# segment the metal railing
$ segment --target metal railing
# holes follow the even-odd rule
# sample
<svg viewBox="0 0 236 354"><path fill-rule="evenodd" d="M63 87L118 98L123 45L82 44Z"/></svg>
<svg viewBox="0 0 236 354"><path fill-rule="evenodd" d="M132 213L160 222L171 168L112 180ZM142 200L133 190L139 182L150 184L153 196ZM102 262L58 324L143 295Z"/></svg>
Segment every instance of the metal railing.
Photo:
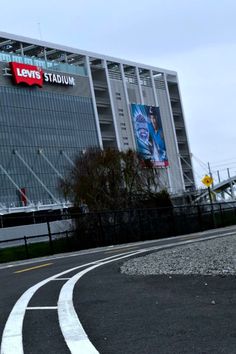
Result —
<svg viewBox="0 0 236 354"><path fill-rule="evenodd" d="M30 249L31 245L37 242L48 242L48 247L47 254L109 245L156 239L203 231L236 224L236 202L231 203L219 203L199 205L187 205L175 207L157 208L135 209L84 213L78 212L78 209L67 210L65 214L60 214L60 220L64 219L69 219L73 220L74 230L54 233L51 233L50 222L56 218L56 215L44 215L43 220L48 224L48 233L43 235L29 236L0 241L0 263L2 250L6 249L6 245L15 246L24 245L26 259L31 256ZM42 218L42 215L37 217ZM59 248L56 246L60 244Z"/></svg>
<svg viewBox="0 0 236 354"><path fill-rule="evenodd" d="M0 240L0 250L4 251L9 246L12 250L13 255L14 253L14 248L16 249L19 247L24 246L23 257L19 257L22 258L29 258L32 256L36 256L34 251L31 255L30 250L30 246L43 242L48 244L48 252L44 250L45 256L46 254L50 254L52 255L57 252L57 251L54 246L54 241L62 239L65 239L66 241L67 246L69 246L69 238L73 235L74 231L70 230L72 231L66 231L58 233L51 233L50 231L46 234L39 235L27 236L5 240ZM65 250L69 250L70 247L65 247ZM0 256L0 263L1 261L1 254ZM63 253L63 248L62 250L60 249Z"/></svg>

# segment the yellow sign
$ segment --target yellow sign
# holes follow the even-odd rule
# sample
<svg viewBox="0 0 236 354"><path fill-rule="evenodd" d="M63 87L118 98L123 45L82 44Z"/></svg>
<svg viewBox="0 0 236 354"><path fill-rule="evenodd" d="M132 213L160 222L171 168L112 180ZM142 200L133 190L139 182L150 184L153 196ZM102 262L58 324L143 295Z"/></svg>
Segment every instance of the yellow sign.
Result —
<svg viewBox="0 0 236 354"><path fill-rule="evenodd" d="M213 178L211 176L205 175L201 181L205 186L209 187L211 186L213 182Z"/></svg>

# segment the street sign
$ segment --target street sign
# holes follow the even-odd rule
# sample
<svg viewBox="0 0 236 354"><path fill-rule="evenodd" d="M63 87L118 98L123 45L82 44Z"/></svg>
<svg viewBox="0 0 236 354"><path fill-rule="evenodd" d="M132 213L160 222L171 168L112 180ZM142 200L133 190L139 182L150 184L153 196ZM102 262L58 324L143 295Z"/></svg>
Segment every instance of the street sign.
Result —
<svg viewBox="0 0 236 354"><path fill-rule="evenodd" d="M205 186L209 187L211 186L213 182L213 178L211 176L205 175L201 181Z"/></svg>

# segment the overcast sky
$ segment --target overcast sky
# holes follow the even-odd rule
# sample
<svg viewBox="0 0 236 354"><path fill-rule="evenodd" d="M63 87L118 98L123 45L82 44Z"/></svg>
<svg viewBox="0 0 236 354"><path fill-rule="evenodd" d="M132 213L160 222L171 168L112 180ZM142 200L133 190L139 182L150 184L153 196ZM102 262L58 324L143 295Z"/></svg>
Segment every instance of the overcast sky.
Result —
<svg viewBox="0 0 236 354"><path fill-rule="evenodd" d="M236 45L236 0L147 0L143 1L133 0L72 0L68 1L54 0L28 1L30 0L14 0L8 2L1 0L1 17L0 30L7 32L70 46L86 50L177 71L179 78L186 123L195 170L197 185L206 171L202 170L199 160L205 163L210 162L213 170L220 169L222 178L229 166L231 175L236 175L235 129Z"/></svg>

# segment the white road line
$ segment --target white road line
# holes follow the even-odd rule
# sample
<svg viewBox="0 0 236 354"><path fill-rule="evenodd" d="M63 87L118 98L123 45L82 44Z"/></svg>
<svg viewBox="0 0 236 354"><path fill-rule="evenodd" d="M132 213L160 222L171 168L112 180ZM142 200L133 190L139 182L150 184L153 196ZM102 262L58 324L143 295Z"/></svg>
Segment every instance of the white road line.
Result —
<svg viewBox="0 0 236 354"><path fill-rule="evenodd" d="M58 310L59 322L64 338L69 349L72 354L99 354L99 353L90 341L78 317L73 305L73 290L76 283L82 276L92 270L105 264L129 257L143 252L142 250L140 251L136 251L128 255L123 256L113 259L108 260L92 266L80 272L74 276L67 282L63 286L60 293L58 303Z"/></svg>
<svg viewBox="0 0 236 354"><path fill-rule="evenodd" d="M0 354L24 354L23 345L22 333L24 316L29 302L32 297L38 289L46 284L50 281L56 278L64 275L71 272L87 266L103 264L107 260L118 259L120 255L119 254L95 261L84 264L67 270L57 274L42 281L33 286L26 291L18 300L15 304L8 318L3 331ZM203 239L198 239L194 238L192 240L177 242L167 245L155 246L150 248L146 248L135 252L131 252L123 257L121 258L129 257L135 254L145 253L146 252L163 249L184 244L212 239L220 237L215 235L209 237L203 235Z"/></svg>
<svg viewBox="0 0 236 354"><path fill-rule="evenodd" d="M26 310L57 310L58 307L56 306L47 306L43 307L27 307Z"/></svg>
<svg viewBox="0 0 236 354"><path fill-rule="evenodd" d="M102 261L106 259L111 259L120 255L113 256L115 255L99 260L81 265L67 270L57 274L42 281L33 286L26 291L18 300L15 304L9 316L5 325L2 337L1 348L0 354L24 354L23 345L22 332L23 326L23 322L25 314L28 304L32 297L38 289L56 278L64 275L73 271L93 264L97 264Z"/></svg>
<svg viewBox="0 0 236 354"><path fill-rule="evenodd" d="M188 240L180 242L176 242L168 245L156 246L153 247L135 251L133 253L120 256L117 256L117 258L103 261L81 271L75 275L66 282L62 288L59 296L58 305L58 309L59 323L66 343L72 354L99 354L99 353L90 341L80 321L74 308L73 301L73 290L75 285L81 277L90 271L96 268L106 264L149 251L158 250L165 248L170 248L174 246L182 245L195 242L199 240L193 239L195 240ZM215 236L211 236L207 239L217 238ZM199 241L203 241L202 239Z"/></svg>

